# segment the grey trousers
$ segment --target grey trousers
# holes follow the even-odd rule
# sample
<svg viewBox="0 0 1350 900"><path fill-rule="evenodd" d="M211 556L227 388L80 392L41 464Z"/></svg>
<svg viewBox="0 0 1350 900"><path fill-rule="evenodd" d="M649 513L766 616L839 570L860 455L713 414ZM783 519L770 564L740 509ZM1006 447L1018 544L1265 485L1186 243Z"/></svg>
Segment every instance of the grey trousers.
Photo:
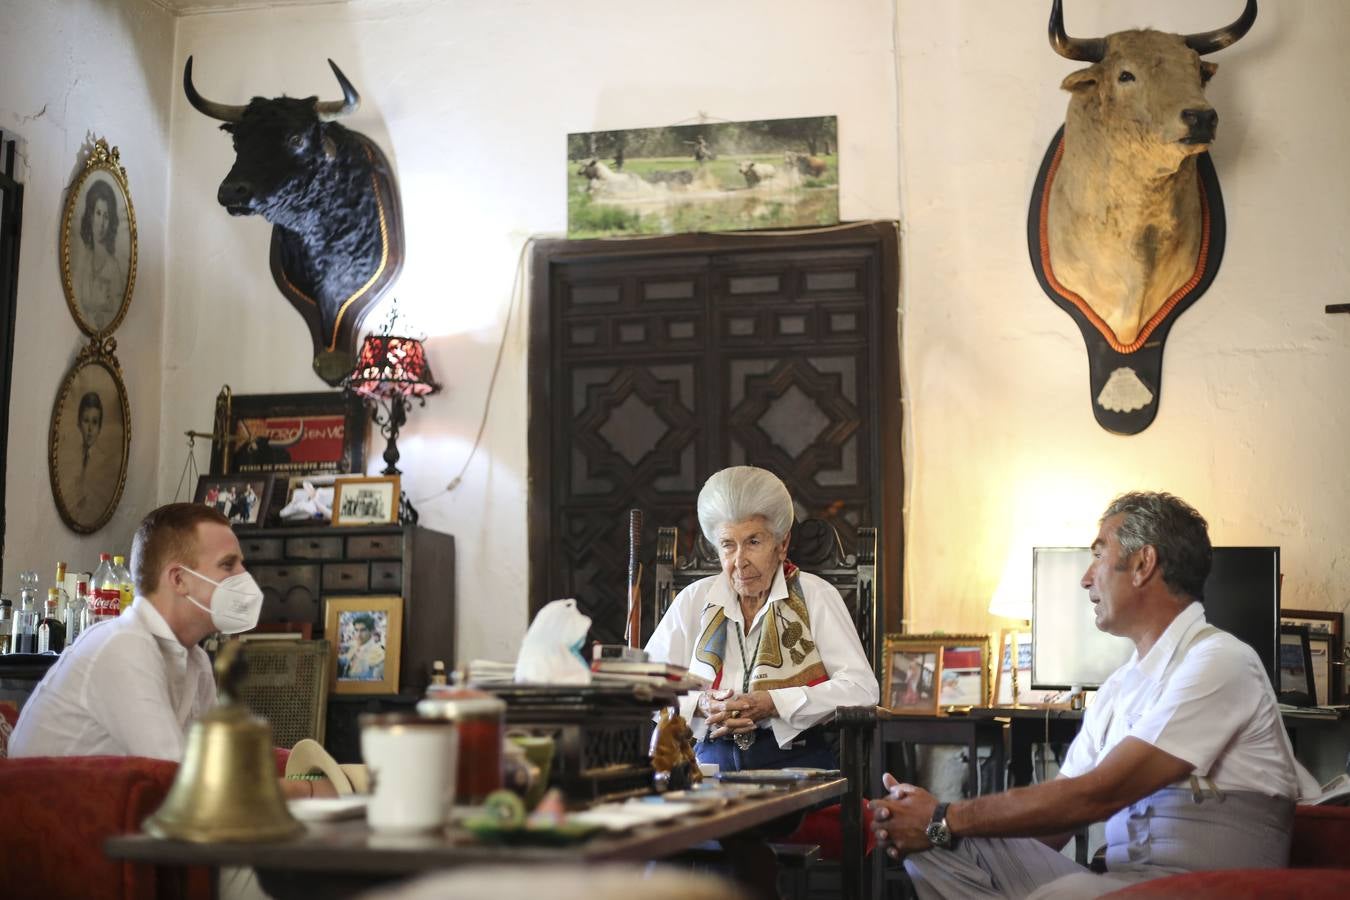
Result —
<svg viewBox="0 0 1350 900"><path fill-rule="evenodd" d="M1015 900L1075 900L1098 897L1138 882L1186 871L1179 868L1154 866L1098 875L1037 840L1028 838L961 838L953 850L933 849L907 856L904 865L914 884L920 900L962 900L980 898L1011 898Z"/></svg>

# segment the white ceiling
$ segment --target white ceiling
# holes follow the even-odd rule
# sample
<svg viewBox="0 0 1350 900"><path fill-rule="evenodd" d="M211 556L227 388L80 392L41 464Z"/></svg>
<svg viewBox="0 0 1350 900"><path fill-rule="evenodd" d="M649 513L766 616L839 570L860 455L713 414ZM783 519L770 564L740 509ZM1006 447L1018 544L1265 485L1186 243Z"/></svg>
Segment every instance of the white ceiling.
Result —
<svg viewBox="0 0 1350 900"><path fill-rule="evenodd" d="M287 6L317 5L348 2L348 0L156 0L154 1L179 14L198 14L216 11Z"/></svg>

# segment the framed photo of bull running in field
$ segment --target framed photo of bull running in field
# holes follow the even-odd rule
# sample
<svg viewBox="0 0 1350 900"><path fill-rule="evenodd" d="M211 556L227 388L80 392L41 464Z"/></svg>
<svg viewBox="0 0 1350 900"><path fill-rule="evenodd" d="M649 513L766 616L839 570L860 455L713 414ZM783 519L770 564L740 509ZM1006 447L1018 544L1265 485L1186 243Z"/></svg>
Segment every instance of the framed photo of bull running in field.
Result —
<svg viewBox="0 0 1350 900"><path fill-rule="evenodd" d="M664 234L838 225L839 221L839 148L837 116L711 123L568 134L567 145L568 238L589 238L644 234Z"/></svg>
<svg viewBox="0 0 1350 900"><path fill-rule="evenodd" d="M217 402L215 432L218 436L212 443L210 471L212 475L250 475L270 473L289 475L363 473L365 461L366 416L360 400L340 391L308 393L233 395L223 391Z"/></svg>

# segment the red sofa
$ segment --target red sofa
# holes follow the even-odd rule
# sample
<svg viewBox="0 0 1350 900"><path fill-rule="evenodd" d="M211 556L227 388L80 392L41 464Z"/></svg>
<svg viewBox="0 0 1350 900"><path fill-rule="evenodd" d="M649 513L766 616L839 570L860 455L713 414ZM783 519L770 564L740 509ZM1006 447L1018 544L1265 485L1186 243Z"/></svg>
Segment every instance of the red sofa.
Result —
<svg viewBox="0 0 1350 900"><path fill-rule="evenodd" d="M1109 898L1183 898L1187 900L1258 900L1301 900L1305 898L1350 897L1350 807L1316 806L1299 806L1296 811L1289 869L1243 869L1197 872L1144 882L1109 894Z"/></svg>
<svg viewBox="0 0 1350 900"><path fill-rule="evenodd" d="M184 898L208 900L214 896L214 872L204 867L159 867L110 859L102 852L107 837L139 831L142 822L161 805L177 773L178 763L137 757L116 756L5 758L4 738L16 715L11 703L0 703L0 898L7 900L161 900ZM278 773L283 772L288 751L277 750Z"/></svg>
<svg viewBox="0 0 1350 900"><path fill-rule="evenodd" d="M206 869L170 869L110 860L102 851L107 837L139 830L142 821L156 810L166 795L178 768L176 763L135 757L96 756L92 757L0 759L0 898L55 900L152 900L156 898L210 898L212 894L212 874Z"/></svg>

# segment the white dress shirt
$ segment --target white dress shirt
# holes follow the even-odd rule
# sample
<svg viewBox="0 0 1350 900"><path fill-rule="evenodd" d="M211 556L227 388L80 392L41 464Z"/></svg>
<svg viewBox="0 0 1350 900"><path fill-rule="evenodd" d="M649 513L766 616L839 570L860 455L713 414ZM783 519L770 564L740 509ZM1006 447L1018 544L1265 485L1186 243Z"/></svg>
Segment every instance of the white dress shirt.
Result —
<svg viewBox="0 0 1350 900"><path fill-rule="evenodd" d="M802 570L797 576L809 615L811 635L829 677L826 681L808 687L787 687L768 690L778 714L760 722L760 728L771 728L780 747L786 749L801 732L830 718L839 706L872 706L878 701L879 687L842 597L830 583ZM678 594L645 647L652 660L690 667L695 660L695 646L702 630L702 612L710 605L721 606L728 620L728 630L745 626L739 600L725 572L690 584ZM774 603L788 597L785 577L780 566L765 604L756 614L745 636L746 653L753 655L762 627L772 627L773 619L767 615ZM729 635L723 661L722 687L742 691L745 666L739 643ZM683 696L680 712L690 724L696 738L702 740L707 732L707 722L697 710L698 692Z"/></svg>
<svg viewBox="0 0 1350 900"><path fill-rule="evenodd" d="M116 755L181 760L188 723L214 705L216 694L209 657L200 647L183 647L156 608L139 596L120 616L90 628L62 653L25 704L9 744L10 757Z"/></svg>
<svg viewBox="0 0 1350 900"><path fill-rule="evenodd" d="M1208 625L1200 602L1193 602L1179 613L1142 660L1136 653L1104 682L1084 717L1083 726L1068 750L1059 774L1070 777L1090 772L1124 737L1133 736L1193 765L1193 775L1209 779L1219 790L1248 791L1291 800L1317 787L1312 777L1295 761L1270 681L1255 651L1233 635Z"/></svg>

